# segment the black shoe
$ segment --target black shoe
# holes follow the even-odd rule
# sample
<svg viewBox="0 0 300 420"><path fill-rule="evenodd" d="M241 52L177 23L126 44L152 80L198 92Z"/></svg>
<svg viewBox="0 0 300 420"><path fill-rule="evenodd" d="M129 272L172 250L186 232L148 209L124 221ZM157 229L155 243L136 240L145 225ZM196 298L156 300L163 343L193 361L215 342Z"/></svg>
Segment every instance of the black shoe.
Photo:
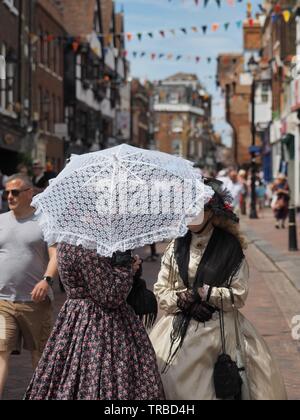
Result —
<svg viewBox="0 0 300 420"><path fill-rule="evenodd" d="M276 229L280 229L280 228L279 224L276 224L275 227Z"/></svg>

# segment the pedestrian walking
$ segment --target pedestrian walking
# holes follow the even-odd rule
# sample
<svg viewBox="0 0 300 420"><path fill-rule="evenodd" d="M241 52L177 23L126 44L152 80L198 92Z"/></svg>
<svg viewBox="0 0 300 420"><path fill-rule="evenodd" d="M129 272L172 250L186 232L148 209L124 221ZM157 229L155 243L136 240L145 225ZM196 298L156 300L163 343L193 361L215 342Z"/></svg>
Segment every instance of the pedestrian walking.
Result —
<svg viewBox="0 0 300 420"><path fill-rule="evenodd" d="M259 176L257 176L256 185L255 183L257 202L257 213L261 216L259 217L263 217L265 206L266 201L267 193L266 185L263 179Z"/></svg>
<svg viewBox="0 0 300 420"><path fill-rule="evenodd" d="M159 254L157 252L156 244L154 243L150 245L150 254L147 258L146 256L146 261L149 262L153 262L157 261L158 257L159 259Z"/></svg>
<svg viewBox="0 0 300 420"><path fill-rule="evenodd" d="M289 203L290 197L290 190L285 174L279 174L276 179L272 187L273 197L271 206L273 211L276 222L275 227L278 229L285 228L285 222L288 216Z"/></svg>
<svg viewBox="0 0 300 420"><path fill-rule="evenodd" d="M5 188L5 184L7 178L9 178L0 171L0 214L6 212L8 208L7 207L7 201L3 195L4 190Z"/></svg>
<svg viewBox="0 0 300 420"><path fill-rule="evenodd" d="M76 246L60 243L58 247L58 256L59 272L67 293L68 298L58 317L55 327L25 397L29 400L155 400L164 398L162 385L156 362L155 354L143 324L126 300L133 283L133 276L140 266L140 261L137 257L133 263L130 253L117 253L112 259L99 256L96 251L85 249L81 246Z"/></svg>
<svg viewBox="0 0 300 420"><path fill-rule="evenodd" d="M230 392L230 399L274 400L286 398L285 388L277 366L264 341L240 312L236 310L244 306L248 292L248 269L243 250L245 244L238 228L238 220L231 207L232 199L219 183L209 180L208 184L215 190L215 196L205 207L205 216L202 224L192 224L187 235L172 242L163 257L162 266L154 291L164 314L152 331L150 337L156 353L167 400L212 400L224 398L220 396L220 384L224 394ZM226 352L228 356L220 376L221 358L220 354ZM230 389L228 383L235 375L235 389ZM238 369L244 369L243 378L238 376ZM231 368L226 371L229 360ZM220 383L220 377L226 382Z"/></svg>
<svg viewBox="0 0 300 420"><path fill-rule="evenodd" d="M23 163L22 163L17 166L16 171L19 174L23 174L21 175L29 176L29 169L27 165Z"/></svg>
<svg viewBox="0 0 300 420"><path fill-rule="evenodd" d="M247 202L248 192L247 177L247 173L245 170L241 169L238 174L238 179L239 183L243 186L240 195L240 208L242 216L247 214Z"/></svg>
<svg viewBox="0 0 300 420"><path fill-rule="evenodd" d="M240 182L237 171L232 169L229 173L228 179L224 182L224 188L228 190L230 193L233 199L232 204L235 212L238 214L240 213L240 204L241 196L244 192L244 187L245 189L244 183Z"/></svg>
<svg viewBox="0 0 300 420"><path fill-rule="evenodd" d="M39 160L35 160L33 163L32 169L33 173L32 181L34 186L34 195L38 194L42 192L48 187L49 183L49 179L46 172L43 166Z"/></svg>
<svg viewBox="0 0 300 420"><path fill-rule="evenodd" d="M0 399L2 394L7 376L10 356L12 352L21 351L22 342L25 349L31 352L33 369L36 367L50 334L52 327L52 305L53 293L51 287L52 282L57 273L56 250L53 246L49 248L42 238L41 229L34 214L34 209L30 206L33 194L33 185L28 177L18 174L7 179L5 186L5 195L8 201L10 212L0 215L0 265L1 269L0 284Z"/></svg>

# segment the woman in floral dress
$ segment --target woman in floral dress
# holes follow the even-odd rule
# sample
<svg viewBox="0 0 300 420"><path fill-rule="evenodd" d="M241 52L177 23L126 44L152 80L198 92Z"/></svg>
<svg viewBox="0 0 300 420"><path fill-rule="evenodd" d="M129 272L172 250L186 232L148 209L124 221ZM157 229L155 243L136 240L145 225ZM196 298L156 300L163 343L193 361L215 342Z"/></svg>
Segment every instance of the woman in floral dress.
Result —
<svg viewBox="0 0 300 420"><path fill-rule="evenodd" d="M80 246L68 245L64 243L58 245L58 259L60 275L68 298L60 313L51 337L25 396L29 400L152 400L164 398L162 386L154 352L143 325L126 301L132 285L133 277L131 268L113 266L111 259L99 256L95 251L87 250Z"/></svg>

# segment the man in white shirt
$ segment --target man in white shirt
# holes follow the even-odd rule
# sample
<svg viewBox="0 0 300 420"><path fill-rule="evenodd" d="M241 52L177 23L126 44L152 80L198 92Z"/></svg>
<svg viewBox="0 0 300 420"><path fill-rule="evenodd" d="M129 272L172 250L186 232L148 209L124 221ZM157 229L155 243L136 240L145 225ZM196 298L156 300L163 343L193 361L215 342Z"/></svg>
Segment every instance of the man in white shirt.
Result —
<svg viewBox="0 0 300 420"><path fill-rule="evenodd" d="M20 338L23 338L24 348L30 351L32 355L32 364L35 369L51 332L53 324L53 315L51 299L53 295L51 287L53 278L57 276L56 247L48 247L43 239L41 229L38 223L31 204L33 193L33 185L29 178L19 174L8 178L5 187L5 194L11 211L0 216L0 265L1 269L0 284L0 399L3 392L4 386L8 373L8 367L10 356L12 352L21 350Z"/></svg>

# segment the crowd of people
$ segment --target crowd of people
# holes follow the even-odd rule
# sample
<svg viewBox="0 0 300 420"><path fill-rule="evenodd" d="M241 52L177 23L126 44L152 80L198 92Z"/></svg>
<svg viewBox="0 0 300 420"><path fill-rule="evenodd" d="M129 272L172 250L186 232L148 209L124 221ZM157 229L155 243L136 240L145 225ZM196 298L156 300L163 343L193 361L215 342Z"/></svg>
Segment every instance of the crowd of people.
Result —
<svg viewBox="0 0 300 420"><path fill-rule="evenodd" d="M271 208L273 212L275 220L275 229L285 228L288 215L288 211L290 199L290 190L286 175L281 173L277 175L273 182L268 183L264 180L264 176L262 172L256 174L255 183L256 207L256 212L259 218L264 217L264 210L267 208ZM238 171L232 168L228 168L220 171L216 176L220 181L222 181L225 187L231 194L233 198L233 203L236 214L241 215L246 215L250 213L252 185L252 176L250 172L248 175L246 170L242 169Z"/></svg>

